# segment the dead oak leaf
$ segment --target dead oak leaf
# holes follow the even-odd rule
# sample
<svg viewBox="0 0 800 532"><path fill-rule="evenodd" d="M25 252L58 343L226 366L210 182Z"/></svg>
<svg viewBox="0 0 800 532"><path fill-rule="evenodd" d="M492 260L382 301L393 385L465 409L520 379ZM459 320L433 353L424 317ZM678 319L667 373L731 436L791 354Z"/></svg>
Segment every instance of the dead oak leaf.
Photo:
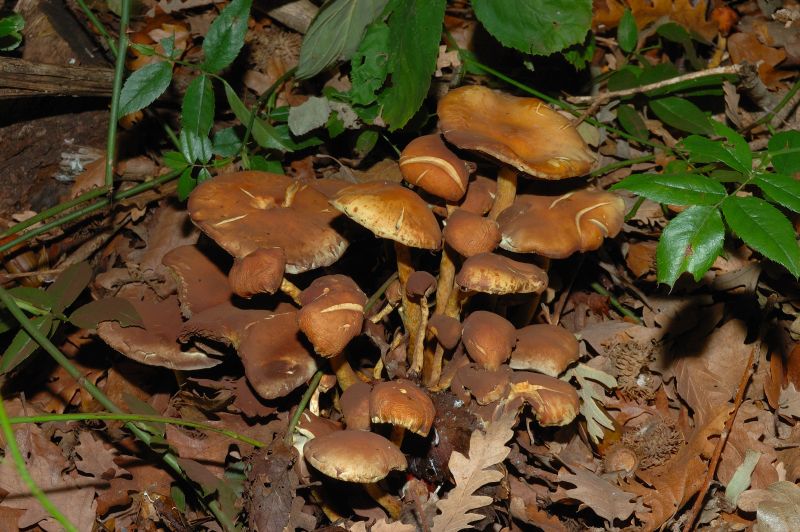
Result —
<svg viewBox="0 0 800 532"><path fill-rule="evenodd" d="M555 496L561 495L561 499L570 498L577 500L584 504L596 514L612 524L615 519L625 521L636 511L643 512L645 508L637 501L638 495L623 490L588 470L581 467L572 467L573 472L563 467L559 470L558 477L560 483L575 486L568 489L559 489Z"/></svg>

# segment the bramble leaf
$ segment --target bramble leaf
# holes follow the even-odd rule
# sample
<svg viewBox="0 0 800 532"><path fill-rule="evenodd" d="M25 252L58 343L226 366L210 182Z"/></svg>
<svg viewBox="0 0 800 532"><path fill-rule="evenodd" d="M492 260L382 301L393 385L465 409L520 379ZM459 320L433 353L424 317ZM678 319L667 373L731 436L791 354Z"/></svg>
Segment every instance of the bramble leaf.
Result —
<svg viewBox="0 0 800 532"><path fill-rule="evenodd" d="M733 232L741 238L750 247L762 254L769 259L782 265L796 277L800 276L800 249L796 241L794 228L791 223L779 210L760 198L750 197L728 196L722 204L722 210L726 222Z"/></svg>
<svg viewBox="0 0 800 532"><path fill-rule="evenodd" d="M644 121L635 108L628 104L620 104L617 109L617 119L624 130L634 136L641 139L647 139L649 136L649 131L644 122Z"/></svg>
<svg viewBox="0 0 800 532"><path fill-rule="evenodd" d="M220 13L211 24L203 42L202 46L205 57L202 68L209 72L214 73L218 72L232 63L243 47L248 25L248 21L252 0L232 0Z"/></svg>
<svg viewBox="0 0 800 532"><path fill-rule="evenodd" d="M800 182L792 177L782 174L764 173L758 175L752 182L759 187L769 199L792 211L800 213Z"/></svg>
<svg viewBox="0 0 800 532"><path fill-rule="evenodd" d="M677 129L691 133L710 135L713 131L710 120L702 110L690 101L679 97L670 96L650 101L650 108L659 119L666 124Z"/></svg>
<svg viewBox="0 0 800 532"><path fill-rule="evenodd" d="M515 0L473 0L472 5L476 16L489 33L505 46L513 48L532 55L548 55L562 50L571 45L582 43L591 25L592 11L592 0L574 0L566 2L562 0L529 0L522 2Z"/></svg>
<svg viewBox="0 0 800 532"><path fill-rule="evenodd" d="M800 131L791 130L789 131L779 132L771 137L768 144L768 152L772 159L773 166L777 172L790 175L800 172ZM797 150L790 153L780 153L787 150Z"/></svg>
<svg viewBox="0 0 800 532"><path fill-rule="evenodd" d="M172 79L172 63L165 61L149 64L133 72L126 80L122 88L119 99L119 115L123 116L140 110L148 106L166 91Z"/></svg>
<svg viewBox="0 0 800 532"><path fill-rule="evenodd" d="M182 105L181 116L181 123L183 128L193 132L200 136L207 136L213 124L215 104L214 94L211 80L204 74L192 80L185 93Z"/></svg>
<svg viewBox="0 0 800 532"><path fill-rule="evenodd" d="M625 189L657 202L662 203L681 205L714 205L723 199L726 195L725 188L719 183L702 175L686 173L687 174L634 174L614 185L611 189Z"/></svg>
<svg viewBox="0 0 800 532"><path fill-rule="evenodd" d="M697 281L709 269L722 250L724 239L724 226L718 209L711 206L691 206L671 220L662 233L656 252L658 282L673 286L683 272L690 272Z"/></svg>
<svg viewBox="0 0 800 532"><path fill-rule="evenodd" d="M636 21L630 9L625 9L625 10L620 20L617 30L617 40L621 49L626 53L630 53L634 51L637 45L638 33L638 29L636 25Z"/></svg>

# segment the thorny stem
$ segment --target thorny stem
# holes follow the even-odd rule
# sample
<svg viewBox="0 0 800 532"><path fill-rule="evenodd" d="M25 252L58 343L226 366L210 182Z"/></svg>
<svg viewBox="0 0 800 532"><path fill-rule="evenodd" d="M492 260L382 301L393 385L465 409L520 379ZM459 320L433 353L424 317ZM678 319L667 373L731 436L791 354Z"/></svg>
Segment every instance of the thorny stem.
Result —
<svg viewBox="0 0 800 532"><path fill-rule="evenodd" d="M105 170L105 186L109 195L113 193L113 183L114 169L116 160L117 130L120 97L125 68L126 53L128 45L127 31L130 19L130 8L131 0L122 0L121 7L121 15L114 76L107 139Z"/></svg>
<svg viewBox="0 0 800 532"><path fill-rule="evenodd" d="M754 370L753 366L756 350L761 348L757 343L751 350L743 373L738 386L737 392L732 410L727 419L725 425L713 452L703 485L697 495L686 522L684 526L683 532L691 532L693 525L697 518L702 508L705 497L715 474L722 452L732 428L739 408L743 400L747 385Z"/></svg>
<svg viewBox="0 0 800 532"><path fill-rule="evenodd" d="M305 410L310 400L320 383L323 374L322 370L318 370L311 378L308 388L302 396L292 417L289 422L284 440L284 442L287 446L291 446L293 442L293 434L296 427L302 414Z"/></svg>
<svg viewBox="0 0 800 532"><path fill-rule="evenodd" d="M597 282L593 282L589 285L595 292L608 298L610 304L624 316L629 318L638 324L642 324L640 318L633 313L633 312L622 305L615 296L610 293Z"/></svg>
<svg viewBox="0 0 800 532"><path fill-rule="evenodd" d="M62 527L69 532L78 532L78 529L69 520L52 502L42 490L34 481L28 470L23 456L19 449L11 424L4 406L2 397L0 397L0 427L7 446L7 451L16 466L19 476L23 480L30 491L48 513L61 524Z"/></svg>

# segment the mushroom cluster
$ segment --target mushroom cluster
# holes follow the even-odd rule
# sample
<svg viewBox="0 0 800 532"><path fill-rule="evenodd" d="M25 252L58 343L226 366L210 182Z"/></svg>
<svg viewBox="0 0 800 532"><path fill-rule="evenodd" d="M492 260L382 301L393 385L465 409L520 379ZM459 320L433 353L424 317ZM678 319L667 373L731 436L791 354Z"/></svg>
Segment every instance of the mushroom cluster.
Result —
<svg viewBox="0 0 800 532"><path fill-rule="evenodd" d="M611 193L584 188L556 196L517 195L518 174L533 179L554 180L585 175L595 162L592 153L569 121L537 99L515 97L477 85L452 90L439 101L440 132L414 139L403 151L397 164L406 184L381 180L350 184L325 179L300 180L272 173L250 171L225 174L200 184L190 195L188 209L192 222L210 239L233 257L232 267L216 265L194 244L167 253L163 262L175 275L179 293L162 305L169 321L142 302L143 315L169 344L169 352L153 347L154 332L111 325L100 333L112 346L141 362L185 369L209 368L225 353L197 350L209 341L230 345L238 354L251 387L266 401L275 401L304 386L318 370L328 374L332 386L318 391L292 439L306 461L305 473L363 485L363 489L395 519L400 515L403 503L382 479L408 467L408 458L438 444L435 397L453 393L477 418L498 403L529 412L541 426L562 426L573 422L580 410L579 396L570 383L559 378L580 357L575 335L557 325L513 323L504 315L504 301L534 301L549 286L542 259L562 259L574 253L594 250L619 232L623 219L623 202ZM369 299L363 289L373 290L383 279L365 279L350 275L337 261L347 252L360 252L349 240L359 226L392 243L397 281ZM497 167L497 181L473 173L488 160ZM473 161L460 158L456 149L477 152L484 159ZM312 415L330 419L337 423L312 423Z"/></svg>

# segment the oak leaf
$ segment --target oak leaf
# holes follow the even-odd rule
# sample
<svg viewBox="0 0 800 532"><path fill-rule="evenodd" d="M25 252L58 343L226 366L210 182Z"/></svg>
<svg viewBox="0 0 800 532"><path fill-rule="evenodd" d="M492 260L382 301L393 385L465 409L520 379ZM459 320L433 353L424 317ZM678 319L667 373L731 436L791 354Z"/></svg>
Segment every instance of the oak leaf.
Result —
<svg viewBox="0 0 800 532"><path fill-rule="evenodd" d="M637 495L623 490L597 475L579 466L572 466L573 473L566 468L561 468L558 474L559 482L576 486L559 492L565 498L571 498L579 501L587 506L596 514L611 523L616 519L625 521L636 511L644 510L640 503L636 503Z"/></svg>

